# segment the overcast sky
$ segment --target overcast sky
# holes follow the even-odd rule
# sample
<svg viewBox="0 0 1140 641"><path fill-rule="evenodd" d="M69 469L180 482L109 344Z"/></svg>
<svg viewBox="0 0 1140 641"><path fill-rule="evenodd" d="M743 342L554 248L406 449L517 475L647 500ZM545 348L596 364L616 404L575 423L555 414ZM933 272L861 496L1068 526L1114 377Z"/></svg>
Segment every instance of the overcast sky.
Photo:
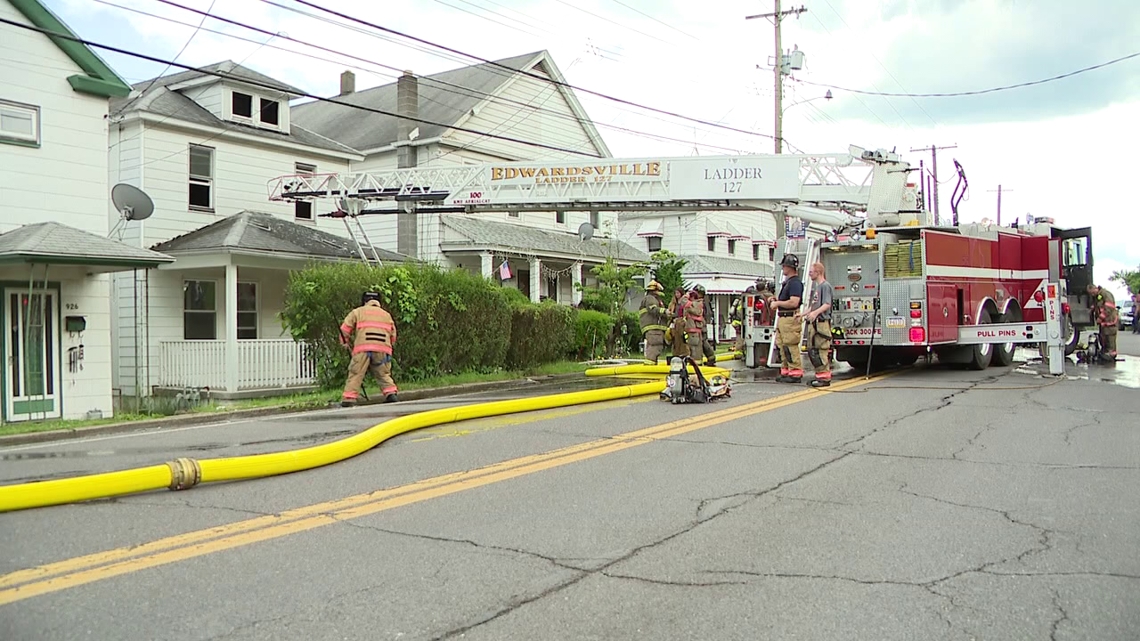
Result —
<svg viewBox="0 0 1140 641"><path fill-rule="evenodd" d="M1125 0L801 0L782 4L809 10L784 22L783 45L805 51L806 67L786 81L784 136L792 149L815 153L845 152L849 144L898 150L915 165L931 156L911 148L957 145L938 153L942 215L949 213L954 158L964 166L971 188L959 211L963 222L996 216L996 186L1003 184L1002 221L1027 215L1050 216L1066 227L1093 225L1097 279L1105 283L1112 270L1140 264L1138 207L1129 195L1140 170L1140 57L1050 83L974 96L921 98L860 95L847 90L921 94L972 91L1053 77L1140 51L1140 2ZM547 49L570 84L626 100L765 135L749 135L675 119L579 92L579 98L615 156L771 153L773 128L772 23L744 17L773 10L771 0L317 0L315 4L490 60ZM339 19L291 0L170 0L257 27L312 42L371 61L353 60L208 19L203 27L255 40L257 44L198 30L177 62L197 66L230 59L319 95L337 94L339 73L349 67L357 73L357 90L394 81L397 72L371 63L427 74L474 63L471 59L355 25L355 31L317 19ZM81 37L170 60L181 50L203 17L154 0L46 0ZM100 54L132 83L161 74L166 66L100 50ZM111 6L128 7L183 22L189 27ZM640 135L616 131L606 124L636 130Z"/></svg>

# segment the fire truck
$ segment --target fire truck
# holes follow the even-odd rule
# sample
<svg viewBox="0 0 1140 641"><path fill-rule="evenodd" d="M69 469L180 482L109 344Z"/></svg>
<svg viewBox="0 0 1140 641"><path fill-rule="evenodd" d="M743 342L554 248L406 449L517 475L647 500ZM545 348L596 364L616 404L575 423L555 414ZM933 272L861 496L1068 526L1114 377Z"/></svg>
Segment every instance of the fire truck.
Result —
<svg viewBox="0 0 1140 641"><path fill-rule="evenodd" d="M1091 246L1088 233L1044 231L1040 223L1002 230L931 226L908 175L913 169L895 153L851 146L846 153L613 159L609 158L409 168L363 172L283 175L268 182L270 201L333 201L340 217L364 260L371 245L359 216L405 213L468 213L512 211L614 211L620 216L640 212L657 213L739 211L797 219L825 232L823 238L782 238L776 250L800 254L801 266L822 259L836 292L837 357L856 366L871 361L910 362L931 351L943 359L979 367L1008 362L1015 343L1061 345L1063 319L1069 315L1062 276L1075 286L1082 266L1062 260L1061 242L1084 238L1086 273L1091 276ZM774 325L755 296L747 298L745 363L751 367L775 364ZM1060 352L1050 359L1051 371L1060 365Z"/></svg>

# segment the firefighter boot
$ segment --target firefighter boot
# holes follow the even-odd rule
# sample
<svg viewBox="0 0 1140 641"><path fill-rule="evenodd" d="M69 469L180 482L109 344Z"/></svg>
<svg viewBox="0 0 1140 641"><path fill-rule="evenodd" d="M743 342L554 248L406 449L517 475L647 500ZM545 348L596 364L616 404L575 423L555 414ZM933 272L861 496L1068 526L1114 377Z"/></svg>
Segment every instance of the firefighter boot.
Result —
<svg viewBox="0 0 1140 641"><path fill-rule="evenodd" d="M397 393L392 393L385 396L385 403L393 403L398 402Z"/></svg>

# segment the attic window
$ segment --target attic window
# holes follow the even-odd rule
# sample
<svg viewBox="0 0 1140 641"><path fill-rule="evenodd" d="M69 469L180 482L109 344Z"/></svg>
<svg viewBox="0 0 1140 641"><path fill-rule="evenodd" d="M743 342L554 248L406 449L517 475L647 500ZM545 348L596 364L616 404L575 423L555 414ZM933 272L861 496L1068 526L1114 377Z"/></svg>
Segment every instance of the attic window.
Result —
<svg viewBox="0 0 1140 641"><path fill-rule="evenodd" d="M279 124L278 110L279 102L263 98L260 98L260 113L259 118L262 123L273 125L275 126Z"/></svg>
<svg viewBox="0 0 1140 641"><path fill-rule="evenodd" d="M253 96L235 91L232 94L232 112L234 116L238 116L246 118L252 118Z"/></svg>

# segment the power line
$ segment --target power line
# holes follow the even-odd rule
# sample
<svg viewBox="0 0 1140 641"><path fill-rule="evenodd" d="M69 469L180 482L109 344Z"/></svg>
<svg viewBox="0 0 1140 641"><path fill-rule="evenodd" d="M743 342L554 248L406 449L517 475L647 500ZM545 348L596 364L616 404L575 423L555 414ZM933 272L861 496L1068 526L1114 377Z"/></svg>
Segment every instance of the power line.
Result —
<svg viewBox="0 0 1140 641"><path fill-rule="evenodd" d="M1140 57L1140 51L1101 63L1062 74L1037 80L971 91L934 93L900 93L869 91L848 88L835 85L800 80L801 83L866 95L894 97L930 98L937 97L955 97L979 95L1043 84L1063 79L1119 63L1134 58Z"/></svg>
<svg viewBox="0 0 1140 641"><path fill-rule="evenodd" d="M157 0L162 3L223 22L255 32L265 34L340 56L355 60L397 73L402 73L401 69L341 51L295 38L283 33L275 33L265 29L180 4L171 0ZM425 76L416 76L423 82L450 88L456 93L470 97L489 99L494 102L521 106L581 125L583 119L554 110L532 106L527 103ZM688 141L668 136L595 121L596 126L656 140L688 144ZM101 0L94 0L99 3L181 25L192 26L178 20ZM340 65L342 62L286 48L262 43L264 46L322 61ZM202 27L201 30L219 35L253 43L257 41L234 34ZM739 154L740 150L702 142L703 147ZM349 64L349 67L395 80L397 76L391 76ZM441 104L422 95L422 99Z"/></svg>
<svg viewBox="0 0 1140 641"><path fill-rule="evenodd" d="M655 17L625 3L620 0L612 0L616 3L643 16L655 21L671 29L689 37L700 42L700 38L696 37L665 22Z"/></svg>
<svg viewBox="0 0 1140 641"><path fill-rule="evenodd" d="M48 36L61 38L94 47L162 64L167 64L187 70L224 79L235 80L253 86L274 91L280 91L277 87L248 78L240 77L188 65L83 39L66 34L49 30L0 17L0 22L28 30L36 31ZM528 141L512 137L488 133L459 126L446 124L365 106L352 104L303 92L299 96L340 105L368 112L399 118L418 123L443 127L453 130L555 151L596 158L600 156L557 146Z"/></svg>
<svg viewBox="0 0 1140 641"><path fill-rule="evenodd" d="M579 92L592 95L621 104L635 107L712 127L770 139L774 139L774 136L715 123L638 103L560 81L529 72L516 70L499 63L440 44L386 27L327 8L305 0L295 0L300 4L388 33L400 36L410 40L501 68L513 74L521 73L546 82L551 82ZM268 0L261 1L274 4Z"/></svg>

